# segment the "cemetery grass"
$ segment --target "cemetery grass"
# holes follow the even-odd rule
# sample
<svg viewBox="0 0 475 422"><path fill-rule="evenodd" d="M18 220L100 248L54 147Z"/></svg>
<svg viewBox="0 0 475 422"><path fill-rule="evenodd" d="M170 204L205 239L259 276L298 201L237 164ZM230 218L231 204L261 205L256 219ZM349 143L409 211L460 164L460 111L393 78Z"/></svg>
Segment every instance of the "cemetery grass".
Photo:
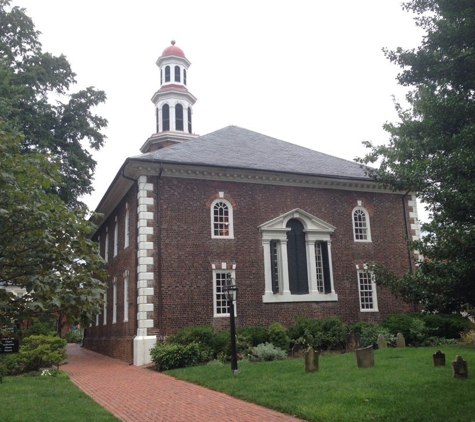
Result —
<svg viewBox="0 0 475 422"><path fill-rule="evenodd" d="M0 421L5 422L85 422L116 422L120 421L107 410L103 408L71 382L67 374L60 371L57 376L40 376L38 372L20 376L12 376L4 377L0 387Z"/></svg>
<svg viewBox="0 0 475 422"><path fill-rule="evenodd" d="M447 346L416 348L392 348L375 350L375 366L371 368L356 368L355 353L324 354L319 357L319 372L305 374L303 358L290 358L283 361L261 362L239 362L239 375L233 375L229 365L210 364L202 366L166 371L171 376L197 384L309 421L355 421L362 420L424 422L475 421L475 402L473 394L475 390L475 369L475 348L471 346L453 345ZM455 379L452 375L451 362L457 355L461 355L467 362L469 379ZM439 367L432 366L432 355L439 348L446 356L446 365Z"/></svg>

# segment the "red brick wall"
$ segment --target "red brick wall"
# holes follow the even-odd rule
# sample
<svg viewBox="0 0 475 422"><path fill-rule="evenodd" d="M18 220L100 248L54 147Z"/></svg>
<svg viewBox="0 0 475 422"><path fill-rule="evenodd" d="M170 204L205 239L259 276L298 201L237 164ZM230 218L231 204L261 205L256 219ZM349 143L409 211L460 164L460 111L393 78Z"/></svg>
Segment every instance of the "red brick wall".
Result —
<svg viewBox="0 0 475 422"><path fill-rule="evenodd" d="M364 193L324 189L304 188L225 182L218 182L184 179L162 178L160 182L159 217L161 246L159 251L162 265L159 277L162 310L156 321L161 334L169 334L184 326L190 325L211 324L217 327L227 326L227 318L213 318L213 290L211 262L233 262L237 264L236 277L239 288L239 299L237 305L237 326L264 324L278 321L286 325L292 324L296 315L320 318L330 315L337 315L347 323L362 320L378 321L388 313L411 311L411 307L399 302L386 291L378 287L378 301L380 313L359 312L356 264L367 262L378 262L403 273L409 266L405 237L402 196L376 193ZM334 284L339 302L315 303L262 303L264 289L264 269L261 236L258 226L295 208L299 208L333 225L336 229L332 237L332 249ZM211 239L209 199L214 198L220 190L234 205L234 239ZM354 243L351 212L359 199L370 214L372 243Z"/></svg>
<svg viewBox="0 0 475 422"><path fill-rule="evenodd" d="M105 238L105 231L107 226L109 234L109 252L108 269L109 275L105 282L107 286L107 300L108 304L107 321L105 325L103 315L99 315L99 326L93 322L92 326L86 328L84 346L92 350L129 362L133 360L133 349L132 340L136 333L137 306L136 301L137 296L135 288L136 284L136 253L135 246L136 242L137 208L137 195L136 186L134 185L117 207L114 213L110 215L93 238L94 241L100 238L102 256L104 256ZM124 295L123 286L125 269L129 271L128 293L129 303L128 321L124 323ZM113 310L113 290L112 283L116 276L117 288L117 314L116 323L112 324ZM128 204L129 216L129 246L124 249L126 204ZM114 239L114 226L116 215L118 222L118 255L113 257Z"/></svg>

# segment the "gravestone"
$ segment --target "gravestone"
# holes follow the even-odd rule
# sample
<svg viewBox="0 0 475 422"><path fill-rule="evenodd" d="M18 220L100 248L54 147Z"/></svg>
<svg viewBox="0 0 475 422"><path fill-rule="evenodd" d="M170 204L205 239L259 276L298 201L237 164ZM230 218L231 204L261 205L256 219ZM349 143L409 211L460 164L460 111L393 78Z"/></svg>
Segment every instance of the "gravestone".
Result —
<svg viewBox="0 0 475 422"><path fill-rule="evenodd" d="M374 350L372 345L364 348L356 349L355 352L357 367L360 368L373 367L374 365Z"/></svg>
<svg viewBox="0 0 475 422"><path fill-rule="evenodd" d="M359 334L356 332L352 330L346 336L346 351L351 352L355 351L355 349L359 348Z"/></svg>
<svg viewBox="0 0 475 422"><path fill-rule="evenodd" d="M461 356L457 355L454 361L452 361L452 369L453 377L456 378L460 379L464 379L468 378L467 363Z"/></svg>
<svg viewBox="0 0 475 422"><path fill-rule="evenodd" d="M387 342L383 334L379 334L377 340L377 344L379 349L386 348L387 348Z"/></svg>
<svg viewBox="0 0 475 422"><path fill-rule="evenodd" d="M317 372L319 368L319 363L318 359L319 357L319 353L314 350L313 348L309 348L304 354L305 370L305 372Z"/></svg>
<svg viewBox="0 0 475 422"><path fill-rule="evenodd" d="M396 342L396 347L399 348L405 348L406 346L405 339L402 333L397 333Z"/></svg>
<svg viewBox="0 0 475 422"><path fill-rule="evenodd" d="M445 354L443 353L439 350L437 350L432 356L433 367L434 366L445 366Z"/></svg>

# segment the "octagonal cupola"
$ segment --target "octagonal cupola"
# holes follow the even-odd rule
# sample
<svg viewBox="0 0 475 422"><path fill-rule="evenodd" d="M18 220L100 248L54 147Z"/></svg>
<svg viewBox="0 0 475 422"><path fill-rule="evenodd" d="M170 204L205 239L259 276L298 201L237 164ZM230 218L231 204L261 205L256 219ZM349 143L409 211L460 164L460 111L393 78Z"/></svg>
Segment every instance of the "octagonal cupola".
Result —
<svg viewBox="0 0 475 422"><path fill-rule="evenodd" d="M175 45L175 41L171 41L171 45L164 49L161 56L157 59L156 63L160 71L160 88L155 93L152 98L155 108L155 125L156 133L149 138L141 148L141 152L145 153L188 140L198 136L192 132L192 122L193 106L197 99L189 92L187 86L188 70L191 63L186 57L182 49Z"/></svg>

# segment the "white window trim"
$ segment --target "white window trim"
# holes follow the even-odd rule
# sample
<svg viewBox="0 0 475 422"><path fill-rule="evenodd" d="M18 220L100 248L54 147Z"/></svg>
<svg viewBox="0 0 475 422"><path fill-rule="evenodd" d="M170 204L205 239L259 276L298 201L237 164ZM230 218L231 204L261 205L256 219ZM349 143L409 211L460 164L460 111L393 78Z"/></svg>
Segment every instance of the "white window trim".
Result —
<svg viewBox="0 0 475 422"><path fill-rule="evenodd" d="M107 305L108 307L107 298L107 290L103 295L104 300L103 309L103 325L107 325Z"/></svg>
<svg viewBox="0 0 475 422"><path fill-rule="evenodd" d="M106 226L105 244L104 258L107 263L109 258L108 252L109 248L109 236L108 229Z"/></svg>
<svg viewBox="0 0 475 422"><path fill-rule="evenodd" d="M365 243L372 242L371 237L370 219L368 211L363 207L359 205L352 210L351 215L353 231L353 237L355 242L361 242ZM362 211L365 215L366 221L366 235L367 239L356 239L356 230L355 226L354 213L358 210Z"/></svg>
<svg viewBox="0 0 475 422"><path fill-rule="evenodd" d="M117 322L117 279L118 278L114 277L113 282L113 301L112 324L116 324Z"/></svg>
<svg viewBox="0 0 475 422"><path fill-rule="evenodd" d="M113 253L113 257L117 256L118 252L118 225L117 216L115 217L114 234L114 244Z"/></svg>
<svg viewBox="0 0 475 422"><path fill-rule="evenodd" d="M128 204L126 204L126 209L124 225L124 249L128 247L129 246L130 230L130 224L129 219L130 215L129 213Z"/></svg>
<svg viewBox="0 0 475 422"><path fill-rule="evenodd" d="M129 294L128 290L129 286L129 273L127 269L124 273L123 279L123 283L124 303L124 317L123 322L128 322L129 299Z"/></svg>
<svg viewBox="0 0 475 422"><path fill-rule="evenodd" d="M235 278L235 270L233 269L213 269L213 313L214 317L228 317L230 316L229 312L223 313L217 313L217 290L216 275L219 273L226 273L226 274L230 273L232 278ZM235 301L234 307L235 317L237 314L237 304Z"/></svg>
<svg viewBox="0 0 475 422"><path fill-rule="evenodd" d="M233 212L233 208L231 203L225 199L223 192L219 192L219 197L212 202L210 208L211 232L211 238L216 239L234 239L234 233ZM228 222L229 226L228 230L230 235L224 236L218 236L214 234L214 205L219 202L224 203L228 208Z"/></svg>
<svg viewBox="0 0 475 422"><path fill-rule="evenodd" d="M262 241L264 257L265 287L265 292L262 298L264 303L293 302L305 302L338 301L338 296L334 289L331 249L331 235L335 229L332 225L300 209L295 209L289 212L259 226L262 236ZM289 280L287 256L287 233L290 229L285 226L290 219L298 219L304 226L304 230L306 237L306 244L307 262L309 278L309 293L301 295L292 295L289 286ZM318 290L316 274L315 249L315 243L319 241L327 242L328 246L328 257L330 265L331 293L323 293ZM278 247L280 249L278 253L281 259L279 265L280 284L278 293L274 293L272 287L272 273L270 253L270 243L273 239L279 241Z"/></svg>
<svg viewBox="0 0 475 422"><path fill-rule="evenodd" d="M358 269L357 272L358 294L358 299L360 308L360 312L379 312L377 297L377 293L374 272L366 269ZM362 308L361 299L361 295L360 274L363 273L368 273L371 275L372 285L372 292L373 308L369 309L365 308L365 309Z"/></svg>

